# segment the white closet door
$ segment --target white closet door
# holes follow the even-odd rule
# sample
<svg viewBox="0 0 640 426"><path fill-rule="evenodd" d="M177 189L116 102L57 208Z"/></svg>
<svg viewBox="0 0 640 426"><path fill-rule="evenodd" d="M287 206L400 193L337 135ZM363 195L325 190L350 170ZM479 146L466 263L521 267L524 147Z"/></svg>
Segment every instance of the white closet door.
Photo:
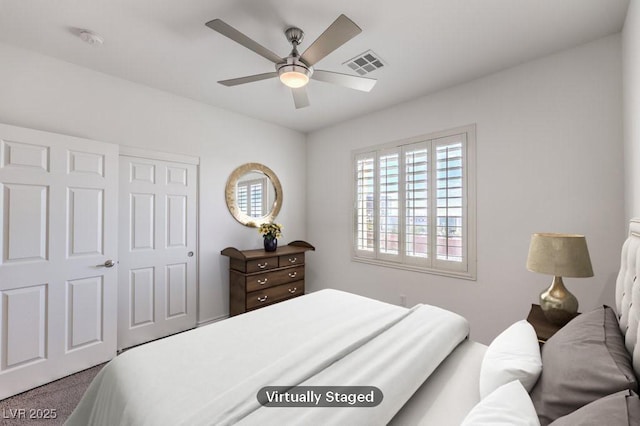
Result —
<svg viewBox="0 0 640 426"><path fill-rule="evenodd" d="M116 353L117 267L117 226L118 146L67 136L0 124L0 399L7 397L109 360Z"/></svg>
<svg viewBox="0 0 640 426"><path fill-rule="evenodd" d="M118 322L118 349L125 348L192 328L196 326L196 217L197 195L197 165L134 156L120 155L120 218Z"/></svg>

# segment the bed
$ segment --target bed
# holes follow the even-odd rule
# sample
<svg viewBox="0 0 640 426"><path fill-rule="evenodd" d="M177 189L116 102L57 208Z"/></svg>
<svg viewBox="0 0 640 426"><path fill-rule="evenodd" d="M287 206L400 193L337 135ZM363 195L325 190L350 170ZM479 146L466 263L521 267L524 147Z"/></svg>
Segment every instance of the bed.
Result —
<svg viewBox="0 0 640 426"><path fill-rule="evenodd" d="M73 425L157 425L260 424L441 425L508 424L513 425L640 424L640 402L636 377L640 369L640 350L635 350L640 334L640 285L635 285L640 266L640 221L634 219L622 251L621 266L616 285L616 310L604 306L578 316L549 340L540 351L534 330L525 320L513 324L487 346L468 340L469 324L462 316L427 304L404 308L336 290L323 290L132 349L111 360L96 377L66 424ZM266 406L258 400L258 393L277 385L283 389L378 389L375 404L331 406Z"/></svg>

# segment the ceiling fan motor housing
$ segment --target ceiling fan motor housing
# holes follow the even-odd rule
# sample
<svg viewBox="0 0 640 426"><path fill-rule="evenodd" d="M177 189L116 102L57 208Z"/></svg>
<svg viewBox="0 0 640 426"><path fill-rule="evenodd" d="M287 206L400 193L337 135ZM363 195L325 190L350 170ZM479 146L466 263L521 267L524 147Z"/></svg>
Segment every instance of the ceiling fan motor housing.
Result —
<svg viewBox="0 0 640 426"><path fill-rule="evenodd" d="M297 57L290 56L286 58L285 57L283 62L276 64L276 69L279 74L287 72L298 72L304 74L308 77L312 76L313 71L313 67L308 66Z"/></svg>

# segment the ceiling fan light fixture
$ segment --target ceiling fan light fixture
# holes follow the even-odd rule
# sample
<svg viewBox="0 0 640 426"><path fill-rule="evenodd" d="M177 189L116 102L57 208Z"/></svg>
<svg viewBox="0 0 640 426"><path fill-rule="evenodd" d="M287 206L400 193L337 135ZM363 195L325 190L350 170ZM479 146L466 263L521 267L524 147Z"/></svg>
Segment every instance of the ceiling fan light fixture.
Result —
<svg viewBox="0 0 640 426"><path fill-rule="evenodd" d="M342 13L302 54L298 54L298 47L304 36L304 32L296 27L290 27L285 30L285 36L293 48L287 57L281 57L258 43L220 19L214 19L206 23L206 26L270 61L275 65L275 72L262 73L239 78L223 80L217 82L227 87L278 77L283 84L292 90L295 105L297 109L309 106L309 101L305 87L311 78L353 89L367 92L371 90L375 84L375 79L328 71L318 70L314 72L314 65L357 35L363 31L356 24Z"/></svg>
<svg viewBox="0 0 640 426"><path fill-rule="evenodd" d="M311 74L311 70L303 66L294 64L288 65L290 64L279 67L278 72L280 81L285 85L291 88L299 88L305 86L309 82L309 78Z"/></svg>

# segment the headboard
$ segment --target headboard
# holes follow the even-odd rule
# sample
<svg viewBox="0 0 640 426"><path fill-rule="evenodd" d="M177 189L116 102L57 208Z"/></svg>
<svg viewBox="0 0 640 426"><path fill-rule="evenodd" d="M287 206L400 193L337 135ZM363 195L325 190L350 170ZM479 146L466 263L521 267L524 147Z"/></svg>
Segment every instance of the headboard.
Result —
<svg viewBox="0 0 640 426"><path fill-rule="evenodd" d="M620 328L625 337L625 344L633 359L633 365L636 375L640 378L640 350L637 345L640 339L639 331L640 313L640 279L636 279L640 276L640 218L635 218L630 221L628 236L622 248L621 260L621 264L616 283L616 306L619 318Z"/></svg>

